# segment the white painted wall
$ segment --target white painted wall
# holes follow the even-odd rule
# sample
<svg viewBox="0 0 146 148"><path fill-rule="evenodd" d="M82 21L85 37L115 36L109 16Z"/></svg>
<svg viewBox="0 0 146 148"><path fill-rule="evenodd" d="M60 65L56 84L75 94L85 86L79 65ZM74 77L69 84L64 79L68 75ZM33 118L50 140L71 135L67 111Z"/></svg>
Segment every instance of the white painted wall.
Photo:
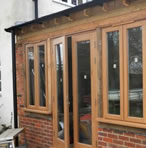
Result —
<svg viewBox="0 0 146 148"><path fill-rule="evenodd" d="M0 124L12 125L13 117L13 98L12 79L12 68L11 43L11 34L4 31L4 28L7 28L14 25L19 22L23 22L28 21L32 19L34 19L34 2L31 0L0 0L0 49L0 58L1 62L2 78L2 91L0 95ZM40 0L38 1L39 7L39 17L42 16L59 11L64 9L69 8L69 6L57 3L51 0Z"/></svg>
<svg viewBox="0 0 146 148"><path fill-rule="evenodd" d="M13 98L12 79L12 65L11 46L11 34L4 31L4 27L5 28L12 26L18 21L22 21L22 22L30 20L34 18L34 14L33 12L34 6L32 1L28 0L0 0L1 5L0 12L0 58L1 62L2 80L2 90L0 98L0 124L5 124L10 125L12 124L13 116Z"/></svg>
<svg viewBox="0 0 146 148"><path fill-rule="evenodd" d="M56 2L60 0L38 0L38 5L39 13L39 17L44 16L48 14L55 13L55 12L63 10L71 7L71 5L66 4L66 5L62 3Z"/></svg>

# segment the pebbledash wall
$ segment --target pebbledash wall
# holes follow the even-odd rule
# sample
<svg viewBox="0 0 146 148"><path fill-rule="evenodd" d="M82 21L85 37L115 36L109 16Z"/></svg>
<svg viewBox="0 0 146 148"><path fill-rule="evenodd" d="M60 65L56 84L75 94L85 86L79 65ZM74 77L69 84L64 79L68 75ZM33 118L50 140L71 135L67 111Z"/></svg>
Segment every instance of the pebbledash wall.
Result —
<svg viewBox="0 0 146 148"><path fill-rule="evenodd" d="M145 19L145 16L139 14L144 14L146 11L146 2L142 0L140 1L134 2L126 6L120 3L120 8L115 8L116 4L107 5L101 8L96 7L103 13L94 13L91 18L88 16L82 16L82 20L77 19L73 22L68 22L68 25L63 27L64 24L58 25L56 24L51 26L49 29L37 31L35 29L30 32L24 32L17 35L18 39L16 45L17 82L18 109L19 119L19 127L25 127L25 135L30 148L49 148L53 147L53 118L52 114L48 115L44 115L37 113L28 112L24 111L25 105L26 94L25 81L25 51L24 44L34 42L43 37L50 37L51 33L53 37L60 36L66 29L70 34L72 29L76 32L82 32L89 29L91 27L92 29L96 26L100 26L104 22L109 22L113 20L115 21L120 16L122 21L132 22L133 19L137 18L141 19ZM136 127L128 125L122 125L122 123L119 125L115 123L105 122L105 123L98 121L97 117L97 136L98 148L146 148L146 128L142 126L143 127ZM81 16L76 15L76 17L81 17ZM109 26L107 25L109 24L105 23L105 25ZM57 30L59 32L56 32L56 28ZM95 26L93 28L91 26ZM100 106L99 108L98 110L100 110ZM88 21L85 20L88 19ZM100 102L97 103L100 104ZM29 26L28 27L30 30ZM52 31L51 29L52 26Z"/></svg>

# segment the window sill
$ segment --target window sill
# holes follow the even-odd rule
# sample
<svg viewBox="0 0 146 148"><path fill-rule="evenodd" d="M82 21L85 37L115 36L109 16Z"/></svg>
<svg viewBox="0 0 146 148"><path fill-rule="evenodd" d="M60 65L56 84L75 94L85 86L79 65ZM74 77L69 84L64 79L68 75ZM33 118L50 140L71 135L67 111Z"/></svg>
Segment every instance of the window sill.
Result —
<svg viewBox="0 0 146 148"><path fill-rule="evenodd" d="M24 111L29 112L41 114L47 114L45 115L51 114L51 111L45 111L32 109L26 108L24 108Z"/></svg>
<svg viewBox="0 0 146 148"><path fill-rule="evenodd" d="M101 118L97 118L96 121L100 123L107 123L117 125L125 126L138 128L142 129L146 129L146 124L140 123L129 122L125 121L121 121L108 119Z"/></svg>
<svg viewBox="0 0 146 148"><path fill-rule="evenodd" d="M53 2L55 2L69 7L74 7L77 6L69 3L63 2L59 0L53 0Z"/></svg>

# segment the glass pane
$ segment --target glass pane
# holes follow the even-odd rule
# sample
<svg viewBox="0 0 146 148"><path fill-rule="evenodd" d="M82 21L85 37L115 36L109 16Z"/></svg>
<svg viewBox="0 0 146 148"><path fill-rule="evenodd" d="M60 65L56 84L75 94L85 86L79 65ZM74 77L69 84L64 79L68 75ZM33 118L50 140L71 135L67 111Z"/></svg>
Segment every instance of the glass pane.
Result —
<svg viewBox="0 0 146 148"><path fill-rule="evenodd" d="M79 139L78 139L80 143L90 144L92 143L91 118L91 86L90 69L90 41L83 41L77 43L77 77L78 99L78 124L79 128L78 132L79 136Z"/></svg>
<svg viewBox="0 0 146 148"><path fill-rule="evenodd" d="M63 88L63 48L62 44L58 44L57 46L56 44L56 65L57 81L57 95L58 109L57 107L58 111L58 136L60 139L64 139L64 103Z"/></svg>
<svg viewBox="0 0 146 148"><path fill-rule="evenodd" d="M142 27L138 27L134 28L128 29L128 67L129 85L129 89L128 93L129 97L128 99L129 103L129 116L138 117L143 117L143 77L142 79L143 75L142 73L143 71L142 51Z"/></svg>
<svg viewBox="0 0 146 148"><path fill-rule="evenodd" d="M38 64L39 68L38 66L39 74L39 96L40 106L46 106L46 93L45 78L45 52L44 45L42 45L38 47Z"/></svg>
<svg viewBox="0 0 146 148"><path fill-rule="evenodd" d="M34 79L35 74L34 67L34 51L33 47L30 47L28 50L28 73L29 85L28 83L29 87L29 103L30 105L34 105L35 103L35 98L34 100L35 95L33 94L35 94Z"/></svg>
<svg viewBox="0 0 146 148"><path fill-rule="evenodd" d="M120 115L120 71L119 54L119 31L116 31L112 32L108 32L107 35L107 39L108 43L107 47L108 57L108 112L109 114L113 114Z"/></svg>

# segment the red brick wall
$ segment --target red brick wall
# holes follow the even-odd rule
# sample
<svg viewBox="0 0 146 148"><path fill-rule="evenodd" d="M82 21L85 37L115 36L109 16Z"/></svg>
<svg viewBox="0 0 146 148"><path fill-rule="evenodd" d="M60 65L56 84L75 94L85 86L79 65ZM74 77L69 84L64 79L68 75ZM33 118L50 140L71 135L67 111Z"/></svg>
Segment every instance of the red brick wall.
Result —
<svg viewBox="0 0 146 148"><path fill-rule="evenodd" d="M21 136L19 140L22 144L24 141L24 137L26 138L26 141L29 147L30 148L51 148L53 145L53 132L52 117L48 115L34 114L35 113L24 112L25 103L25 83L24 58L24 51L23 44L17 44L16 47L16 56L17 82L17 98L19 121L19 127L24 127L25 129L25 134L22 134L26 136Z"/></svg>
<svg viewBox="0 0 146 148"><path fill-rule="evenodd" d="M27 143L28 143L30 148L48 148L52 147L53 141L53 137L52 122L48 120L42 119L37 119L30 117L26 117L22 116L19 120L21 124L22 127L25 127L25 135L27 139Z"/></svg>
<svg viewBox="0 0 146 148"><path fill-rule="evenodd" d="M24 105L25 99L25 85L24 56L24 51L23 44L17 44L16 49L16 54L17 74L17 95L18 107L19 123L20 127L24 127L25 128L25 132L26 142L28 143L29 147L30 148L49 148L53 147L53 132L52 117L48 115L35 114L27 112L28 113L24 112L25 103ZM131 132L120 130L105 128L99 128L98 131L98 148L146 148L146 135L140 134L133 132ZM20 141L24 140L21 136Z"/></svg>
<svg viewBox="0 0 146 148"><path fill-rule="evenodd" d="M121 130L106 128L98 128L98 148L146 148L146 135L145 135L141 133L130 132L125 130L126 131Z"/></svg>

